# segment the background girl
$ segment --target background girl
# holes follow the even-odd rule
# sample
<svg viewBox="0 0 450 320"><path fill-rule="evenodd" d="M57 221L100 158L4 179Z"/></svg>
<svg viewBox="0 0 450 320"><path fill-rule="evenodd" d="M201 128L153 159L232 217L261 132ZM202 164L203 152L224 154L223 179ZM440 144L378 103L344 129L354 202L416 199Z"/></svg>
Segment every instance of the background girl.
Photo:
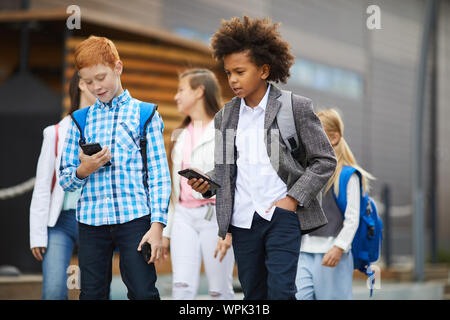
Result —
<svg viewBox="0 0 450 320"><path fill-rule="evenodd" d="M215 199L205 199L188 185L187 179L178 175L178 171L186 168L193 167L205 172L210 171L214 166L214 116L220 107L220 92L217 80L214 74L206 69L191 69L182 73L179 77L179 84L177 93L175 97L179 112L187 116L179 129L175 131L172 141L174 141L170 155L173 185L171 202L169 208L168 226L164 229L163 252L166 256L170 241L170 250L173 273L173 282L172 293L173 299L195 299L198 289L201 264L203 260L209 287L209 292L212 299L233 299L232 276L234 261L233 251L227 252L231 245L231 236L226 237L224 241L218 237L218 227L215 210Z"/></svg>
<svg viewBox="0 0 450 320"><path fill-rule="evenodd" d="M43 141L37 165L36 178L30 208L30 247L33 255L38 261L42 261L43 282L42 289L42 299L60 300L67 299L67 271L73 251L74 246L77 242L78 234L75 212L81 189L74 192L64 192L59 183L58 172L64 140L71 121L70 116L77 109L86 107L95 103L95 97L88 91L84 82L80 80L78 73L74 72L69 89L71 104L69 111L59 123L45 128L43 132Z"/></svg>
<svg viewBox="0 0 450 320"><path fill-rule="evenodd" d="M297 291L296 298L300 300L307 299L327 300L336 299L343 300L352 298L353 257L351 251L351 245L359 224L360 204L360 183L362 183L363 191L367 191L369 187L368 179L375 179L371 174L362 169L357 163L353 154L344 138L344 125L337 111L333 109L327 109L317 114L333 147L337 158L337 167L325 188L323 193L322 206L329 223L321 228L302 237L301 247L296 279ZM343 166L350 166L355 168L362 174L362 182L356 173L352 175L347 186L347 190L339 190L339 179ZM337 195L341 192L347 192L347 207L343 216L337 205L332 191Z"/></svg>

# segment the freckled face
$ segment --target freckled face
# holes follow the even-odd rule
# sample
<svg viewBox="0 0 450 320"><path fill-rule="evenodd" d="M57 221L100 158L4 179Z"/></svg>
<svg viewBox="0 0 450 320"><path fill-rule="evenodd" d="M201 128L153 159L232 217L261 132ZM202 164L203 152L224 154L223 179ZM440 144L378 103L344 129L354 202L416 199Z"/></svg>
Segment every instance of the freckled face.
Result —
<svg viewBox="0 0 450 320"><path fill-rule="evenodd" d="M85 83L87 88L95 97L99 99L103 102L108 102L112 100L117 94L120 88L120 75L122 71L122 63L119 61L114 69L108 66L101 64L80 69L79 72L81 78Z"/></svg>

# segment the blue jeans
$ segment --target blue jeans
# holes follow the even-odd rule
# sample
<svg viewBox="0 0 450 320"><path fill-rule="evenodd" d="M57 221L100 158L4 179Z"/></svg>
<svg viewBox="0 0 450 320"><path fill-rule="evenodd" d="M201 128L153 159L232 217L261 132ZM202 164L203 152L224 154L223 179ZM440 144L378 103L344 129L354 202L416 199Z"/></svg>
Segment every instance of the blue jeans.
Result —
<svg viewBox="0 0 450 320"><path fill-rule="evenodd" d="M301 252L299 259L296 280L298 291L296 295L298 300L352 300L353 257L351 251L343 254L337 266L333 267L322 266L322 261L325 253L313 253Z"/></svg>
<svg viewBox="0 0 450 320"><path fill-rule="evenodd" d="M48 228L48 243L45 255L44 253L42 268L43 275L42 299L49 300L62 300L67 299L68 294L67 281L67 271L72 255L74 246L78 240L78 234L77 223L75 214L75 210L62 211L55 226Z"/></svg>
<svg viewBox="0 0 450 320"><path fill-rule="evenodd" d="M233 239L233 248L238 269L238 275L243 291L245 300L295 300L296 289L295 280L300 247L301 231L296 213L276 207L270 222L264 219L255 211L251 228L247 229L230 226Z"/></svg>
<svg viewBox="0 0 450 320"><path fill-rule="evenodd" d="M79 259L81 282L80 300L92 300L107 299L109 292L109 284L108 273L111 263L113 252L115 247L119 248L120 258L120 270L122 279L128 290L128 299L159 299L159 292L155 286L156 280L156 272L154 264L147 264L139 251L137 251L138 246L143 237L150 227L150 216L148 215L123 224L94 226L78 223L79 231Z"/></svg>

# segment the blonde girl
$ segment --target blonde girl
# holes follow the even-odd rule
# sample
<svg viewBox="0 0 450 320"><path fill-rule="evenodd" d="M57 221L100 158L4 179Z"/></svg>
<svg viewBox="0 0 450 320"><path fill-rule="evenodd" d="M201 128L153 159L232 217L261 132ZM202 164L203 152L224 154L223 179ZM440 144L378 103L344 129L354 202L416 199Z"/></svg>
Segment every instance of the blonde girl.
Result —
<svg viewBox="0 0 450 320"><path fill-rule="evenodd" d="M337 166L335 171L323 191L322 207L329 223L321 228L302 237L301 247L296 279L297 291L296 298L300 300L309 300L313 299L322 300L347 300L352 299L353 258L351 251L351 245L359 224L361 182L364 193L369 189L369 180L374 179L372 175L360 167L344 137L344 124L338 112L334 108L318 112L318 116L333 147L337 158ZM339 179L343 166L351 166L361 173L361 180L356 173L352 174L346 190L339 190ZM347 206L344 214L339 210L335 198L340 192L347 192Z"/></svg>

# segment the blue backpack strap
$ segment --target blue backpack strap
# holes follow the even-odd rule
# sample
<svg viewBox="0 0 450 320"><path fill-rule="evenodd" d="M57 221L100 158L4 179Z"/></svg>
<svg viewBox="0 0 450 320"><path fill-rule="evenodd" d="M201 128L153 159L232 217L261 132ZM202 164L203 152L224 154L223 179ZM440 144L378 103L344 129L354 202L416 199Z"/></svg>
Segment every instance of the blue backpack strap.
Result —
<svg viewBox="0 0 450 320"><path fill-rule="evenodd" d="M84 132L86 121L87 115L89 111L90 107L88 107L77 110L70 115L72 119L76 125L80 133L80 137L79 144L85 144L86 142L84 134Z"/></svg>
<svg viewBox="0 0 450 320"><path fill-rule="evenodd" d="M140 132L139 130L140 137L145 137L144 131L146 133L146 129L152 118L153 118L154 114L158 107L156 104L144 102L141 102L140 105Z"/></svg>
<svg viewBox="0 0 450 320"><path fill-rule="evenodd" d="M333 192L333 195L342 214L344 215L347 205L347 191L346 193L348 183L352 174L356 172L358 175L361 182L361 173L356 169L350 166L343 166L343 167L340 174L339 181L339 194L337 197L334 191L334 188L332 188ZM361 190L361 195L362 193L362 185L360 182Z"/></svg>
<svg viewBox="0 0 450 320"><path fill-rule="evenodd" d="M147 128L153 117L156 111L158 106L156 104L141 102L139 106L140 108L140 125L139 130L140 140L141 154L143 161L143 166L144 170L143 181L146 191L148 188L148 174L147 151L147 141L146 132Z"/></svg>

